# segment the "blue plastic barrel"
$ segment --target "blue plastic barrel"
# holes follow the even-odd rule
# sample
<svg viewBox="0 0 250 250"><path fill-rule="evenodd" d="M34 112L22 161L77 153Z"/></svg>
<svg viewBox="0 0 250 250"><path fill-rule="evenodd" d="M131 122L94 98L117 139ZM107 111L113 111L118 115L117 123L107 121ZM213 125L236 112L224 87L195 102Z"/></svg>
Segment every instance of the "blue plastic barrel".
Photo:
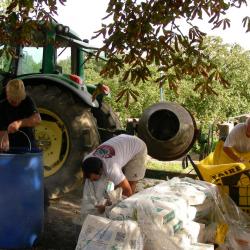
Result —
<svg viewBox="0 0 250 250"><path fill-rule="evenodd" d="M43 175L42 152L35 153L11 154L10 153L4 154L0 154L0 248L21 248L32 247L34 243L40 236L43 230L44 214L44 192Z"/></svg>

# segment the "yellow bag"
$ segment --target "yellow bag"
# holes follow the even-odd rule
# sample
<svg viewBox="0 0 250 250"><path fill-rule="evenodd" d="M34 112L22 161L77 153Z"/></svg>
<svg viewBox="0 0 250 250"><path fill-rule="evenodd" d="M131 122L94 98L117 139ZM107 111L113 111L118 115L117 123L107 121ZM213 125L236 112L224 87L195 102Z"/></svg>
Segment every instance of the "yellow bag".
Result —
<svg viewBox="0 0 250 250"><path fill-rule="evenodd" d="M250 162L250 153L241 153L241 154L236 151L234 151L237 155L248 159L248 163L243 163L233 162L233 160L227 156L223 149L224 141L219 141L216 146L214 152L211 153L204 159L197 164L198 171L204 180L217 185L220 185L225 192L228 193L235 203L245 211L250 213Z"/></svg>

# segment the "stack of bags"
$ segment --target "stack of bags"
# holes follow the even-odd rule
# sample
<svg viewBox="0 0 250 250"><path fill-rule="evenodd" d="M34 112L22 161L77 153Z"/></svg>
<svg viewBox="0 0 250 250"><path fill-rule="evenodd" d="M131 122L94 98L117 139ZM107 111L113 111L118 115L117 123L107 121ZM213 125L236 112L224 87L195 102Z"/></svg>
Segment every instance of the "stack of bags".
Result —
<svg viewBox="0 0 250 250"><path fill-rule="evenodd" d="M195 180L188 178L175 178L162 182L154 186L141 191L126 199L122 200L121 194L121 190L117 189L113 191L110 195L113 205L108 207L102 217L88 214L83 224L76 249L79 250L170 250L207 250L214 249L215 244L218 250L250 250L250 217L245 213L239 209L229 196L219 191L219 187L204 181ZM99 204L102 195L95 191L97 187L91 185L91 190L89 188L84 191L93 192L83 196L94 203L90 209L85 202L85 215L93 210L96 203Z"/></svg>
<svg viewBox="0 0 250 250"><path fill-rule="evenodd" d="M113 220L133 220L137 222L144 237L144 249L152 250L157 249L186 249L184 250L191 249L214 249L213 245L205 244L201 244L204 240L204 233L205 225L201 223L196 222L196 214L198 214L200 220L204 220L208 215L207 211L209 210L207 206L204 206L210 198L205 188L189 181L189 178L181 179L177 177L150 188L146 189L124 200L118 204L110 211L109 218ZM209 202L209 206L213 206Z"/></svg>

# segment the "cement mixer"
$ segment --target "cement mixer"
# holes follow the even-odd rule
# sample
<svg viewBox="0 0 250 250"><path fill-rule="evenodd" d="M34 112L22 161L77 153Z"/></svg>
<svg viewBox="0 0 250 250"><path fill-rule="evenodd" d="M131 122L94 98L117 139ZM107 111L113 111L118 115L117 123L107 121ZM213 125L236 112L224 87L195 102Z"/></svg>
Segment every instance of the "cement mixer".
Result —
<svg viewBox="0 0 250 250"><path fill-rule="evenodd" d="M138 136L147 143L148 151L149 155L154 158L160 160L164 161L168 161L175 160L181 157L187 153L193 145L197 137L197 129L195 121L190 112L180 105L176 103L170 102L161 102L153 105L146 109L143 113L139 121L137 129L138 131Z"/></svg>

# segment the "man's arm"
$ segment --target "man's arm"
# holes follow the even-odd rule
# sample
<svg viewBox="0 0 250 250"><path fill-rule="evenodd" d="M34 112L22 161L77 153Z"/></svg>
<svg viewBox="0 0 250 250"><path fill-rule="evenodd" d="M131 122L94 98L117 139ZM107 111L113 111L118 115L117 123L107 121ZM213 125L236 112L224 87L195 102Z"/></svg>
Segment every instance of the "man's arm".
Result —
<svg viewBox="0 0 250 250"><path fill-rule="evenodd" d="M38 113L34 113L34 114L30 116L30 117L15 121L10 124L9 123L8 129L8 133L14 133L18 131L21 127L34 127L40 124L41 120L40 114Z"/></svg>
<svg viewBox="0 0 250 250"><path fill-rule="evenodd" d="M133 194L131 187L127 179L125 178L122 182L117 185L117 186L122 188L123 192L122 194L125 196L129 197L130 196Z"/></svg>
<svg viewBox="0 0 250 250"><path fill-rule="evenodd" d="M6 135L4 134L8 132L4 130L0 130L0 136L2 139L2 136Z"/></svg>
<svg viewBox="0 0 250 250"><path fill-rule="evenodd" d="M21 120L20 120L21 122L21 126L19 127L34 127L40 124L41 120L40 114L38 113L34 113L34 114L29 117L30 118L25 118Z"/></svg>
<svg viewBox="0 0 250 250"><path fill-rule="evenodd" d="M244 159L241 158L234 153L231 147L224 147L223 149L226 154L233 160L236 162L244 162Z"/></svg>

